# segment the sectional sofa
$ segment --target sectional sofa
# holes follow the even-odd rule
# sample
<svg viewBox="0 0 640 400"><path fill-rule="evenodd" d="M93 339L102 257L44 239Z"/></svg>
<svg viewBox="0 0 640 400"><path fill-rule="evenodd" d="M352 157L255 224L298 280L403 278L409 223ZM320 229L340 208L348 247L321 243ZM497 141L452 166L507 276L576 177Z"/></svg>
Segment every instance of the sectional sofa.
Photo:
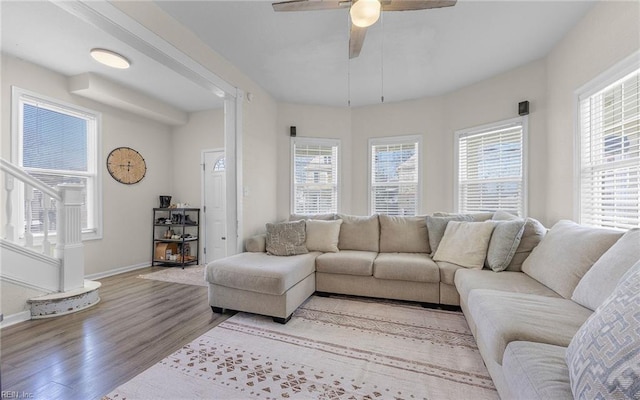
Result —
<svg viewBox="0 0 640 400"><path fill-rule="evenodd" d="M214 312L237 310L272 316L276 322L286 323L295 309L314 293L336 293L414 301L447 307L460 306L476 339L479 350L502 399L595 398L598 392L640 396L640 230L618 231L585 227L570 221L560 221L549 230L533 218L521 219L504 212L475 214L438 214L417 217L363 216L332 214L312 217L292 216L287 223L267 224L267 233L248 239L246 252L209 263L205 273L209 286L209 302ZM607 309L625 303L624 311ZM617 329L603 333L603 328L617 325ZM605 346L601 341L603 337L610 339Z"/></svg>

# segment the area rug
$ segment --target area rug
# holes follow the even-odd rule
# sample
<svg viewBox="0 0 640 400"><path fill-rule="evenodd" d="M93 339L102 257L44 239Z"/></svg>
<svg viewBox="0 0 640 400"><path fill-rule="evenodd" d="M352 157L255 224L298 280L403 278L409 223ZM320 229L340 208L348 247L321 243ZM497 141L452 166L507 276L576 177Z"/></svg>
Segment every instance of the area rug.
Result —
<svg viewBox="0 0 640 400"><path fill-rule="evenodd" d="M138 276L138 278L157 280L161 281L200 286L207 286L204 276L204 265L197 265L193 266L190 266L183 269L179 267L166 267L162 270Z"/></svg>
<svg viewBox="0 0 640 400"><path fill-rule="evenodd" d="M414 304L372 301L356 298L327 298L313 296L295 312L291 320L285 325L274 323L270 318L244 313L238 313L106 396L102 400L143 399L449 399L497 399L498 395L479 354L473 337L461 313L426 309Z"/></svg>

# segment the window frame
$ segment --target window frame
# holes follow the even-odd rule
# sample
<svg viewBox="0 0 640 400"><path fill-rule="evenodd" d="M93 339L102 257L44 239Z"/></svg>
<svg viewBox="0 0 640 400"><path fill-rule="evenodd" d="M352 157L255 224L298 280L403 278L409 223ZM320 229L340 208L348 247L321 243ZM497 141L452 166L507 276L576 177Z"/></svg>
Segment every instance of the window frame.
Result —
<svg viewBox="0 0 640 400"><path fill-rule="evenodd" d="M341 167L342 163L341 148L341 139L322 138L302 137L291 137L290 142L290 208L290 214L297 214L295 207L296 206L295 161L295 154L296 144L325 146L336 147L337 151L336 181L335 185L336 191L336 210L329 213L339 213L341 210L341 198L342 190Z"/></svg>
<svg viewBox="0 0 640 400"><path fill-rule="evenodd" d="M521 172L521 200L522 208L518 212L523 214L518 216L524 218L528 216L528 117L527 115L499 121L455 131L454 138L454 208L457 212L461 212L460 195L460 141L461 137L466 137L485 134L488 132L497 131L517 126L522 126L522 146L521 157L522 161Z"/></svg>
<svg viewBox="0 0 640 400"><path fill-rule="evenodd" d="M368 211L369 215L373 215L374 211L373 202L373 147L379 145L392 145L413 144L417 144L417 150L418 160L417 167L418 177L417 182L416 207L414 215L418 215L421 213L423 192L423 139L422 135L405 135L403 136L391 136L385 137L369 138L368 143Z"/></svg>
<svg viewBox="0 0 640 400"><path fill-rule="evenodd" d="M583 218L583 202L582 194L583 190L582 179L583 166L582 163L583 142L582 121L582 114L581 109L583 100L589 99L593 96L600 93L617 84L628 75L640 70L640 51L637 51L632 54L597 76L579 88L574 93L574 151L574 220L582 224L587 224ZM612 229L626 230L626 228L622 228L600 225L588 224L590 226ZM638 218L640 221L640 214Z"/></svg>
<svg viewBox="0 0 640 400"><path fill-rule="evenodd" d="M87 144L87 172L77 173L77 175L85 177L93 182L85 187L87 203L87 219L89 227L82 230L82 241L102 239L103 235L102 171L101 139L102 113L15 86L11 86L11 131L12 149L11 158L13 163L23 169L23 104L40 104L51 110L83 119L89 121ZM25 221L24 207L19 205L24 204L24 190L20 190L14 201L14 209L18 211L18 221ZM34 244L39 245L44 237L44 233L33 233ZM50 231L48 237L56 238L56 231ZM24 236L24 227L22 227L19 234Z"/></svg>

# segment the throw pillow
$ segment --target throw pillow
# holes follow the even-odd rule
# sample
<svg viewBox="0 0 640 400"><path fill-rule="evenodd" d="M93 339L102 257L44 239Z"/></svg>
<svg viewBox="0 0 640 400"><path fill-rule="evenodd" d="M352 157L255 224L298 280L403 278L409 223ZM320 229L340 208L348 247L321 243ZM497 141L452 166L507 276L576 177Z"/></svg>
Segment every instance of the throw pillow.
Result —
<svg viewBox="0 0 640 400"><path fill-rule="evenodd" d="M520 243L525 228L526 220L514 220L496 222L488 247L486 262L487 266L496 272L504 271L509 265Z"/></svg>
<svg viewBox="0 0 640 400"><path fill-rule="evenodd" d="M450 221L447 225L444 235L433 257L433 261L443 261L469 268L482 269L484 264L491 235L495 224L493 221L478 222L470 222Z"/></svg>
<svg viewBox="0 0 640 400"><path fill-rule="evenodd" d="M340 214L337 217L343 221L340 231L338 248L341 250L357 250L375 252L379 251L380 228L378 215L366 216L355 216Z"/></svg>
<svg viewBox="0 0 640 400"><path fill-rule="evenodd" d="M543 239L524 262L522 267L522 271L533 278L556 292L565 298L570 298L579 281L594 263L622 236L622 232L606 229L594 228L580 225L572 221L566 220L561 220L553 226Z"/></svg>
<svg viewBox="0 0 640 400"><path fill-rule="evenodd" d="M267 233L266 238L266 250L268 254L279 256L288 256L309 253L305 245L306 235L305 220L295 222L271 223L266 224Z"/></svg>
<svg viewBox="0 0 640 400"><path fill-rule="evenodd" d="M447 225L451 221L474 221L470 215L458 214L457 215L437 216L435 215L426 217L426 222L428 233L428 238L432 256L435 253L444 235Z"/></svg>
<svg viewBox="0 0 640 400"><path fill-rule="evenodd" d="M630 267L640 259L640 229L636 228L628 231L608 250L602 255L580 281L573 293L571 299L585 307L595 310L612 292L621 276L628 271Z"/></svg>
<svg viewBox="0 0 640 400"><path fill-rule="evenodd" d="M306 246L309 251L332 252L339 252L338 245L341 223L342 225L342 220L306 220Z"/></svg>
<svg viewBox="0 0 640 400"><path fill-rule="evenodd" d="M428 253L431 252L429 245L427 229L425 217L418 217L392 216L381 214L379 215L380 227L380 252Z"/></svg>
<svg viewBox="0 0 640 400"><path fill-rule="evenodd" d="M609 297L602 303L577 332L567 348L566 357L572 393L575 399L640 399L640 311L640 261L625 274Z"/></svg>

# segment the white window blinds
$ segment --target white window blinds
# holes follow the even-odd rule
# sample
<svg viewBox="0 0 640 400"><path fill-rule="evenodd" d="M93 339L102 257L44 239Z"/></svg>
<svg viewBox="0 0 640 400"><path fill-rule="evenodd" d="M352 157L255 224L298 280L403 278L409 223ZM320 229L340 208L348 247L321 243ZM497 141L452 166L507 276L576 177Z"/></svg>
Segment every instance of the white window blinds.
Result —
<svg viewBox="0 0 640 400"><path fill-rule="evenodd" d="M370 158L371 162L370 177L370 214L378 213L392 215L416 215L419 203L420 147L420 137L404 138L372 139L370 143Z"/></svg>
<svg viewBox="0 0 640 400"><path fill-rule="evenodd" d="M640 226L640 70L636 70L616 82L593 94L580 96L579 107L580 141L580 222L587 225L621 229L627 229Z"/></svg>
<svg viewBox="0 0 640 400"><path fill-rule="evenodd" d="M292 213L307 215L338 212L338 177L339 141L300 138L292 139L292 162L293 168Z"/></svg>
<svg viewBox="0 0 640 400"><path fill-rule="evenodd" d="M457 189L457 210L464 213L504 210L521 216L525 216L525 184L524 161L524 117L518 119L490 125L457 133L457 166L458 170Z"/></svg>

